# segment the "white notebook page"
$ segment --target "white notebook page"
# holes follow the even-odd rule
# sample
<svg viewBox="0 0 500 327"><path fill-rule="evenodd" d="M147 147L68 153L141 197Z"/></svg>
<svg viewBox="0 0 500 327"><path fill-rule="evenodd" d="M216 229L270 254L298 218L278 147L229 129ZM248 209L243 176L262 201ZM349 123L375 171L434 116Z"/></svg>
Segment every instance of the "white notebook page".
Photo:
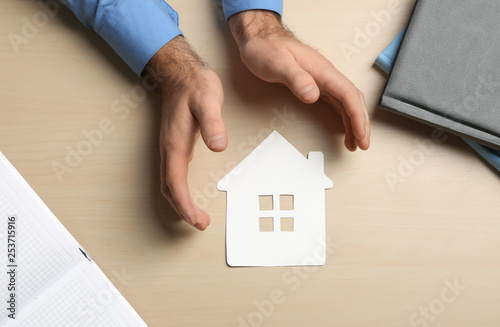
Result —
<svg viewBox="0 0 500 327"><path fill-rule="evenodd" d="M7 272L10 268L7 253L7 225L9 217L15 217L16 245L15 269L16 273L16 320L9 318L4 304L0 316L0 326L147 326L96 265L84 256L83 249L52 213L4 156L0 152L0 273L0 299L0 303L6 303L10 293L7 288L10 278Z"/></svg>

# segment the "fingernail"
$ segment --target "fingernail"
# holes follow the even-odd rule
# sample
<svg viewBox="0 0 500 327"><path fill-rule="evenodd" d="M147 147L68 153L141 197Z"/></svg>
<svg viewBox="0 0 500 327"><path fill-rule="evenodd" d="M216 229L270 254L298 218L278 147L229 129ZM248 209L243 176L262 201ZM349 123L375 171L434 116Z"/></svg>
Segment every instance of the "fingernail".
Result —
<svg viewBox="0 0 500 327"><path fill-rule="evenodd" d="M213 148L218 149L223 148L225 145L225 136L223 135L219 135L209 139L209 140L207 144L209 148Z"/></svg>
<svg viewBox="0 0 500 327"><path fill-rule="evenodd" d="M316 100L317 96L317 94L316 89L314 85L309 85L309 86L303 89L301 93L301 97L306 101L311 102Z"/></svg>
<svg viewBox="0 0 500 327"><path fill-rule="evenodd" d="M368 149L370 145L370 139L368 138L363 138L362 140L358 141L357 142L358 147L364 151ZM363 146L360 146L361 145Z"/></svg>
<svg viewBox="0 0 500 327"><path fill-rule="evenodd" d="M194 227L201 231L205 230L200 223L197 223L193 225Z"/></svg>

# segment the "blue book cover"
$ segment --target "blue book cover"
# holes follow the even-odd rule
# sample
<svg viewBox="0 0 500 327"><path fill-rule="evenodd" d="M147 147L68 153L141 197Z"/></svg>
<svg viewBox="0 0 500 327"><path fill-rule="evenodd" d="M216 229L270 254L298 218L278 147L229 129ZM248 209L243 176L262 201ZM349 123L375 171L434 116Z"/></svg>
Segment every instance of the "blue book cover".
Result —
<svg viewBox="0 0 500 327"><path fill-rule="evenodd" d="M380 68L386 73L389 74L394 61L398 50L404 35L406 27L390 44L379 56L376 60L375 64Z"/></svg>
<svg viewBox="0 0 500 327"><path fill-rule="evenodd" d="M386 73L389 74L392 66L396 57L397 53L405 32L405 28L391 43L379 56L376 60L375 64ZM493 149L469 140L462 139L496 169L500 172L500 151Z"/></svg>

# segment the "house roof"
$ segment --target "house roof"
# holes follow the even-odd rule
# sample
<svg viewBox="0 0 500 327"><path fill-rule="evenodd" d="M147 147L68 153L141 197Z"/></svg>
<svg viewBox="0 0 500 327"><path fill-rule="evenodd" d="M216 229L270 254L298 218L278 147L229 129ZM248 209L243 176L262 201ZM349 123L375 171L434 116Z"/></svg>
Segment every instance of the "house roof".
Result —
<svg viewBox="0 0 500 327"><path fill-rule="evenodd" d="M322 152L310 152L307 159L298 150L276 131L274 131L259 145L241 162L219 181L217 188L222 191L226 191L237 186L259 183L259 186L272 185L278 183L285 186L300 183L316 184L319 187L328 189L332 187L333 183L324 173L324 158Z"/></svg>

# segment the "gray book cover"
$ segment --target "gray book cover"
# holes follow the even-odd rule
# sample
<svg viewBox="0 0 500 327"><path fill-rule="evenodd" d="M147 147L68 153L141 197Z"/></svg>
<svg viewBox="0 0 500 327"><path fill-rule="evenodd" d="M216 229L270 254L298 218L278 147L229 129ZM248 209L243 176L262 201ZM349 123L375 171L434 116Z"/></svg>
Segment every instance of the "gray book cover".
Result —
<svg viewBox="0 0 500 327"><path fill-rule="evenodd" d="M418 0L382 96L379 106L500 150L500 0Z"/></svg>

